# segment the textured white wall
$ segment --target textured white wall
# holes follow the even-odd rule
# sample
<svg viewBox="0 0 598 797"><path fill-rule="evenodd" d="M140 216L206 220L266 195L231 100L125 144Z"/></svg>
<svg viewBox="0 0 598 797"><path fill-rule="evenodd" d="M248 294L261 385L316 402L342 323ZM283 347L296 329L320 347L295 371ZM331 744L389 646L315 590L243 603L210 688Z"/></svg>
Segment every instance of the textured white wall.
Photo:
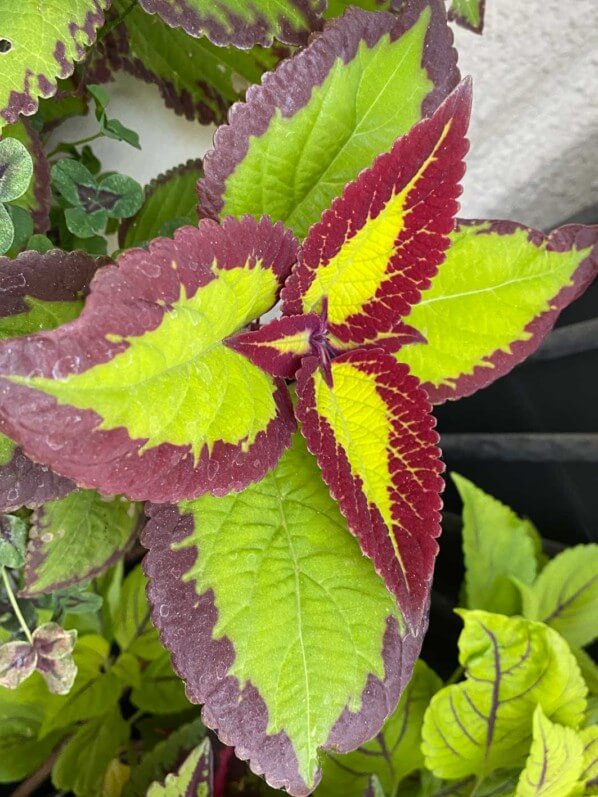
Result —
<svg viewBox="0 0 598 797"><path fill-rule="evenodd" d="M484 36L477 38L460 29L455 31L462 72L474 76L474 113L470 136L472 143L463 199L463 215L509 215L519 220L542 227L554 225L587 206L598 203L598 0L487 0L487 22Z"/></svg>
<svg viewBox="0 0 598 797"><path fill-rule="evenodd" d="M487 0L487 25L482 38L456 27L455 32L462 72L474 77L475 101L462 216L509 217L541 227L550 227L591 204L598 204L598 0ZM108 88L112 96L110 112L141 133L142 152L109 140L95 146L106 167L121 170L144 183L161 172L189 158L200 156L210 147L213 130L181 119L165 108L155 88L123 75ZM93 119L69 125L64 137L77 138L96 128Z"/></svg>

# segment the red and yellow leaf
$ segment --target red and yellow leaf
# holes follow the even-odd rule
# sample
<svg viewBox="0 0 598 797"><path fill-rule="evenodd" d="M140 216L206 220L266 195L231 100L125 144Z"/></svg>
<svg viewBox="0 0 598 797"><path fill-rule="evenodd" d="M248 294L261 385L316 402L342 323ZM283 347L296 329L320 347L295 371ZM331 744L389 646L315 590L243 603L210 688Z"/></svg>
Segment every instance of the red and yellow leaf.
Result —
<svg viewBox="0 0 598 797"><path fill-rule="evenodd" d="M445 261L418 304L413 306L405 321L426 337L422 345L403 347L396 355L422 383L433 404L464 397L488 385L508 372L537 349L556 322L561 311L584 291L598 275L598 226L569 225L556 229L549 235L510 221L461 221L451 235L451 245Z"/></svg>
<svg viewBox="0 0 598 797"><path fill-rule="evenodd" d="M351 183L311 229L303 246L299 262L283 291L284 313L321 312L326 301L329 333L343 342L357 346L392 330L398 318L406 315L429 285L444 257L458 207L457 198L461 191L460 182L465 170L463 159L468 147L466 136L471 104L471 83L466 79L430 118L422 121L395 143L391 151L378 157L372 166Z"/></svg>
<svg viewBox="0 0 598 797"><path fill-rule="evenodd" d="M409 628L418 629L427 607L439 532L443 467L439 457L438 439L428 401L417 380L390 355L380 350L366 350L344 354L333 360L328 375L323 375L317 358L307 358L298 374L298 400L296 412L311 451L316 455L325 480L347 519L351 530L358 538L363 552L371 558L390 591L395 594Z"/></svg>
<svg viewBox="0 0 598 797"><path fill-rule="evenodd" d="M324 343L324 325L322 317L312 313L298 316L288 316L274 320L262 328L240 333L225 342L232 349L242 354L263 370L273 376L292 379L305 356L317 353L319 345Z"/></svg>
<svg viewBox="0 0 598 797"><path fill-rule="evenodd" d="M284 384L261 371L242 355L223 345L223 341L271 308L296 257L297 245L292 235L265 218L258 222L248 217L241 220L227 219L221 226L211 221L178 230L174 239L155 239L149 250L133 249L122 255L117 266L103 268L94 279L85 308L77 320L53 331L0 343L0 415L27 453L76 481L78 485L141 500L169 501L196 496L207 491L224 494L263 477L289 444L294 424L289 397Z"/></svg>

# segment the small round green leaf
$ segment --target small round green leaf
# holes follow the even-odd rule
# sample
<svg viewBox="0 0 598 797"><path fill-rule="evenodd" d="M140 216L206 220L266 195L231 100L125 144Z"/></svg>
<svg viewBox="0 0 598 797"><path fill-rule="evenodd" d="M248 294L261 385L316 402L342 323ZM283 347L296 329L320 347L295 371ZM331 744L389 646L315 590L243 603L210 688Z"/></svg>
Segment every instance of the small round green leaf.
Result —
<svg viewBox="0 0 598 797"><path fill-rule="evenodd" d="M130 177L120 174L112 174L102 179L99 185L98 200L105 208L110 218L126 218L135 214L140 208L143 203L143 190L139 184ZM114 195L117 199L113 202L109 194Z"/></svg>
<svg viewBox="0 0 598 797"><path fill-rule="evenodd" d="M0 201L7 202L14 200L23 195L28 188L33 175L33 164L31 156L25 146L18 140L14 138L5 138L0 143Z"/></svg>
<svg viewBox="0 0 598 797"><path fill-rule="evenodd" d="M14 238L14 228L11 217L4 205L0 203L0 254L3 254L9 250L12 245Z"/></svg>

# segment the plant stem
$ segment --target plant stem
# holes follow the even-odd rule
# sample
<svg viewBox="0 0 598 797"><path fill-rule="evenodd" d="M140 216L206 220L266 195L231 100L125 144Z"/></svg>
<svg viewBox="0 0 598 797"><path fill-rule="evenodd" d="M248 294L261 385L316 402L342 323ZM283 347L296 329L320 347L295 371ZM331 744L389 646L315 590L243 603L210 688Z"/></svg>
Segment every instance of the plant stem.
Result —
<svg viewBox="0 0 598 797"><path fill-rule="evenodd" d="M57 147L47 155L48 159L60 153L62 147L66 144L69 146L77 147L91 142L100 138L103 134L100 130L94 134L82 139L72 142L65 142Z"/></svg>
<svg viewBox="0 0 598 797"><path fill-rule="evenodd" d="M9 600L16 616L26 637L30 644L34 642L29 628L22 614L17 602L5 567L1 567L2 577Z"/></svg>
<svg viewBox="0 0 598 797"><path fill-rule="evenodd" d="M458 682L464 673L464 666L458 666L447 681L445 685L448 686Z"/></svg>
<svg viewBox="0 0 598 797"><path fill-rule="evenodd" d="M484 776L479 776L476 781L474 785L474 787L471 793L470 797L476 797L481 787L486 779L486 778L485 774Z"/></svg>
<svg viewBox="0 0 598 797"><path fill-rule="evenodd" d="M11 793L10 797L28 797L38 790L41 785L46 781L50 774L53 766L57 759L64 745L62 741L55 749L47 760L41 765L39 769L34 772L25 780L20 783L15 790Z"/></svg>

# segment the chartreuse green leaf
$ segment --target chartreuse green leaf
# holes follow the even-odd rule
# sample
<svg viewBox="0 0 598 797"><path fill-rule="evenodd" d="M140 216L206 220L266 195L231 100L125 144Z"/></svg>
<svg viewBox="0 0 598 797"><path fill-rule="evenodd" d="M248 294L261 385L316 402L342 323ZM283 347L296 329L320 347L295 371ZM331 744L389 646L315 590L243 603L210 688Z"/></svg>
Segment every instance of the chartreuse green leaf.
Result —
<svg viewBox="0 0 598 797"><path fill-rule="evenodd" d="M425 711L433 695L441 686L440 678L421 660L416 663L413 675L401 698L398 706L376 737L348 755L338 756L331 753L323 759L323 774L322 781L316 792L317 797L363 797L373 777L379 782L383 794L394 795L398 786L405 777L423 766L423 757L420 750L422 725Z"/></svg>
<svg viewBox="0 0 598 797"><path fill-rule="evenodd" d="M147 580L140 566L136 566L127 576L124 581L119 603L114 622L114 636L121 649L134 654L146 660L157 659L164 651L150 617L150 610L146 596L146 590Z"/></svg>
<svg viewBox="0 0 598 797"><path fill-rule="evenodd" d="M459 610L465 625L459 640L459 660L466 673L465 682L445 687L433 697L424 719L422 749L427 767L436 775L443 778L459 778L470 775L484 776L500 768L512 767L523 761L529 749L532 730L532 716L536 705L540 704L546 716L554 722L575 728L581 724L585 712L587 690L574 657L562 637L544 624L485 612Z"/></svg>
<svg viewBox="0 0 598 797"><path fill-rule="evenodd" d="M136 248L120 255L118 266L107 267L96 276L81 316L55 333L0 342L0 371L4 376L0 412L27 453L77 481L77 485L140 500L173 501L209 492L221 493L240 488L264 475L289 444L295 424L285 383L273 379L225 342L276 304L283 283L296 259L297 241L279 224L247 217L239 221L228 218L220 226L209 220L178 230L174 240L156 238L148 253ZM14 401L4 396L4 385ZM34 412L25 397L36 404Z"/></svg>
<svg viewBox="0 0 598 797"><path fill-rule="evenodd" d="M509 371L536 349L555 323L561 310L580 294L595 277L598 270L598 227L564 226L547 235L512 222L498 221L461 222L451 236L452 242L445 261L427 289L403 320L426 337L426 342L403 347L396 356L423 382L432 400L438 402L471 394Z"/></svg>
<svg viewBox="0 0 598 797"><path fill-rule="evenodd" d="M28 597L41 593L47 593L89 580L105 570L123 555L138 529L142 512L141 505L132 503L121 497L104 497L91 490L78 490L62 499L48 502L34 512L30 531L23 594Z"/></svg>
<svg viewBox="0 0 598 797"><path fill-rule="evenodd" d="M115 709L88 722L78 729L63 748L52 770L52 782L57 789L73 793L79 797L101 797L101 791L105 773L111 761L125 745L129 737L130 726L122 717L119 710Z"/></svg>
<svg viewBox="0 0 598 797"><path fill-rule="evenodd" d="M126 686L137 688L141 687L141 662L136 656L128 652L124 652L119 655L112 667L112 673L118 677Z"/></svg>
<svg viewBox="0 0 598 797"><path fill-rule="evenodd" d="M131 768L128 764L123 763L119 758L113 758L109 763L103 775L101 797L121 797L124 787L129 780Z"/></svg>
<svg viewBox="0 0 598 797"><path fill-rule="evenodd" d="M199 184L203 212L214 217L268 214L272 219L281 220L301 238L329 205L358 174L425 115L430 115L460 79L443 6L433 0L409 0L400 16L349 9L342 18L332 20L305 50L281 65L251 92L246 104L234 106L229 116L229 125L218 130L214 151L205 158L205 179Z"/></svg>
<svg viewBox="0 0 598 797"><path fill-rule="evenodd" d="M212 752L210 740L206 738L191 752L178 769L176 773L169 773L166 777L164 784L154 783L150 786L147 793L147 797L186 797L191 794L195 797L212 797Z"/></svg>
<svg viewBox="0 0 598 797"><path fill-rule="evenodd" d="M61 696L53 695L46 703L41 732L42 737L54 730L66 728L76 723L103 715L117 704L123 689L123 685L117 676L110 671L110 644L100 636L90 634L79 638L74 651L73 658L78 669L74 684L68 695Z"/></svg>
<svg viewBox="0 0 598 797"><path fill-rule="evenodd" d="M270 46L274 38L292 44L303 44L310 30L317 26L319 18L326 6L325 0L222 0L216 4L208 0L188 0L183 4L176 0L140 0L140 6L151 14L157 13L169 26L182 28L189 34L196 37L205 35L217 45L233 44L243 49L256 44Z"/></svg>
<svg viewBox="0 0 598 797"><path fill-rule="evenodd" d="M65 301L48 301L32 296L26 296L22 298L25 306L24 311L13 315L5 316L0 318L0 338L11 338L31 334L43 330L50 330L75 319L79 314L83 306L83 300Z"/></svg>
<svg viewBox="0 0 598 797"><path fill-rule="evenodd" d="M167 773L171 771L181 759L184 753L188 753L204 738L206 731L200 721L196 720L175 730L167 739L158 743L150 752L146 753L140 762L132 769L130 778L123 790L123 797L146 797L149 786L155 781L163 781Z"/></svg>
<svg viewBox="0 0 598 797"><path fill-rule="evenodd" d="M168 27L157 15L148 15L138 6L124 16L122 23L101 43L107 64L112 70L122 69L146 81L156 84L167 106L190 119L196 119L203 124L225 122L227 108L236 101L242 99L248 85L259 83L263 72L274 67L281 58L276 50L255 47L247 51L232 47L215 46L206 37L192 38L181 29ZM131 5L125 0L113 0L112 7L115 13L121 13ZM284 53L286 49L276 48Z"/></svg>
<svg viewBox="0 0 598 797"><path fill-rule="evenodd" d="M146 245L149 241L160 236L172 236L175 228L187 224L197 224L197 199L196 184L202 173L201 161L195 160L178 166L155 179L146 187L144 203L136 215L122 223L119 230L119 242L122 249Z"/></svg>
<svg viewBox="0 0 598 797"><path fill-rule="evenodd" d="M598 695L598 665L592 657L584 650L580 648L572 648L572 649L585 682L588 687L590 695Z"/></svg>
<svg viewBox="0 0 598 797"><path fill-rule="evenodd" d="M45 703L51 696L39 673L34 673L32 677L23 683L15 690L0 687L0 783L7 783L25 778L45 761L63 734L54 732L40 739L39 736L44 714Z"/></svg>
<svg viewBox="0 0 598 797"><path fill-rule="evenodd" d="M326 746L345 753L378 732L389 710L398 700L399 682L407 680L422 640L405 634L396 603L359 548L319 475L318 468L299 435L273 472L242 492L221 498L208 496L173 507L154 507L142 541L150 550L143 565L150 578L149 592L155 621L193 702L205 703L202 717L230 744L236 746L273 787L287 789L292 794L304 794L318 783L318 749ZM403 675L387 680L397 667Z"/></svg>
<svg viewBox="0 0 598 797"><path fill-rule="evenodd" d="M526 618L543 621L559 632L572 646L581 647L591 643L598 635L598 626L596 621L598 614L598 544L576 546L561 553L548 563L533 585L522 587L523 605L523 613Z"/></svg>
<svg viewBox="0 0 598 797"><path fill-rule="evenodd" d="M598 724L594 724L582 729L579 733L583 746L583 771L580 779L585 783L585 794L593 795L598 794Z"/></svg>
<svg viewBox="0 0 598 797"><path fill-rule="evenodd" d="M515 797L571 797L584 794L584 785L579 781L582 775L584 761L582 740L575 730L551 722L545 715L540 704L535 709L533 720L533 739L530 753L516 789Z"/></svg>
<svg viewBox="0 0 598 797"><path fill-rule="evenodd" d="M527 585L534 581L537 569L534 540L535 530L530 521L520 518L508 507L484 492L462 476L453 472L452 477L463 502L463 545L465 568L466 605L470 608L511 615L519 613L521 608L521 599L516 584L510 579L515 578Z"/></svg>
<svg viewBox="0 0 598 797"><path fill-rule="evenodd" d="M3 8L1 37L6 44L0 53L0 69L2 76L2 83L0 87L0 125L15 122L19 114L30 115L37 111L39 97L51 97L56 91L56 80L73 74L73 61L79 61L85 56L86 48L95 40L97 28L104 23L104 11L109 5L109 0L46 0L41 4L36 0L20 0Z"/></svg>
<svg viewBox="0 0 598 797"><path fill-rule="evenodd" d="M12 458L14 451L16 447L16 443L9 438L4 435L0 435L0 466L3 466L9 463Z"/></svg>
<svg viewBox="0 0 598 797"><path fill-rule="evenodd" d="M455 21L459 24L477 33L481 33L484 25L485 0L452 0L449 11L449 18Z"/></svg>
<svg viewBox="0 0 598 797"><path fill-rule="evenodd" d="M169 656L164 650L161 655L152 661L143 669L139 685L132 691L131 702L138 708L154 714L170 714L186 710L191 707L185 694L183 682L173 671Z"/></svg>

